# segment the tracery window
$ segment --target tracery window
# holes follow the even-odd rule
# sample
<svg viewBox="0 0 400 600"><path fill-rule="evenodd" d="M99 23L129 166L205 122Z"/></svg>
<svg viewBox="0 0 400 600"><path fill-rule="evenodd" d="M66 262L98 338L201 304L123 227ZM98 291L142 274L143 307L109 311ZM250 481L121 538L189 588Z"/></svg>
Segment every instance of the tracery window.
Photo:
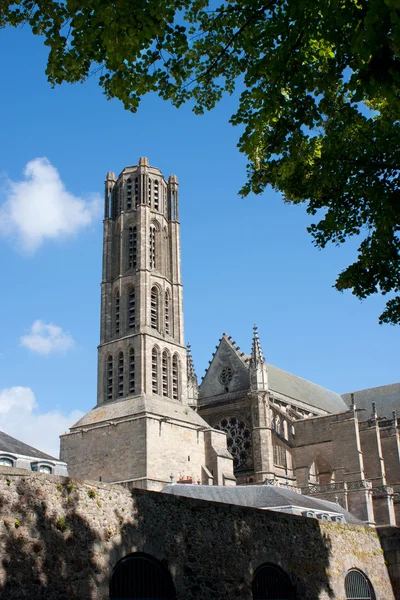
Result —
<svg viewBox="0 0 400 600"><path fill-rule="evenodd" d="M107 361L107 398L108 400L112 400L113 394L113 359L111 355L109 355Z"/></svg>
<svg viewBox="0 0 400 600"><path fill-rule="evenodd" d="M128 294L128 328L132 330L135 326L135 292L134 288L130 288Z"/></svg>
<svg viewBox="0 0 400 600"><path fill-rule="evenodd" d="M131 394L135 392L135 357L134 350L132 347L129 352L129 393L132 393Z"/></svg>
<svg viewBox="0 0 400 600"><path fill-rule="evenodd" d="M219 380L221 384L225 386L225 391L228 391L228 386L231 381L233 377L233 371L232 367L228 366L224 366L226 367L223 367L219 375Z"/></svg>
<svg viewBox="0 0 400 600"><path fill-rule="evenodd" d="M149 250L150 268L156 268L156 231L155 226L151 225L150 228Z"/></svg>
<svg viewBox="0 0 400 600"><path fill-rule="evenodd" d="M157 286L153 286L151 290L151 307L150 305L151 313L151 328L158 330L159 326L159 294Z"/></svg>
<svg viewBox="0 0 400 600"><path fill-rule="evenodd" d="M364 574L360 571L356 569L351 569L346 575L345 582L345 586L346 600L375 600L375 596L373 588L369 581Z"/></svg>
<svg viewBox="0 0 400 600"><path fill-rule="evenodd" d="M169 290L166 290L165 295L165 332L166 334L170 334L170 297Z"/></svg>
<svg viewBox="0 0 400 600"><path fill-rule="evenodd" d="M162 394L165 398L169 396L169 385L170 363L170 358L168 352L165 350L162 355Z"/></svg>
<svg viewBox="0 0 400 600"><path fill-rule="evenodd" d="M128 268L136 268L137 264L137 228L130 226L128 232Z"/></svg>
<svg viewBox="0 0 400 600"><path fill-rule="evenodd" d="M227 442L228 448L233 457L234 467L235 469L244 468L251 465L251 433L250 429L244 420L235 416L231 416L223 419L214 426L215 429L223 431L227 434Z"/></svg>
<svg viewBox="0 0 400 600"><path fill-rule="evenodd" d="M154 347L152 351L152 392L158 395L158 352L157 348Z"/></svg>
<svg viewBox="0 0 400 600"><path fill-rule="evenodd" d="M172 363L172 391L173 399L179 400L179 366L178 357L176 354L173 356Z"/></svg>
<svg viewBox="0 0 400 600"><path fill-rule="evenodd" d="M115 332L117 336L120 332L120 297L118 289L115 295Z"/></svg>
<svg viewBox="0 0 400 600"><path fill-rule="evenodd" d="M124 357L122 352L120 352L118 358L118 395L119 397L123 396L124 390Z"/></svg>
<svg viewBox="0 0 400 600"><path fill-rule="evenodd" d="M154 183L154 209L158 211L159 211L159 184L157 180L155 180Z"/></svg>
<svg viewBox="0 0 400 600"><path fill-rule="evenodd" d="M132 208L132 186L131 179L129 178L126 183L126 209L129 210Z"/></svg>

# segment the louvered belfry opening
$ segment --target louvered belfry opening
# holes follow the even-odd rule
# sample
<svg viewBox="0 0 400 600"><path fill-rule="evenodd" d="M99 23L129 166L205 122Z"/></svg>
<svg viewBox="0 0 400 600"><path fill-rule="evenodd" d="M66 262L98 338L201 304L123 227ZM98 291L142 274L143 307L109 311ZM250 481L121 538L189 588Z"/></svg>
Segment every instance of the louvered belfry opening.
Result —
<svg viewBox="0 0 400 600"><path fill-rule="evenodd" d="M375 595L373 591L372 587L368 580L363 573L356 569L352 569L347 573L345 581L345 586L346 600L375 600Z"/></svg>
<svg viewBox="0 0 400 600"><path fill-rule="evenodd" d="M110 600L172 600L176 599L176 594L173 582L170 574L163 564L151 556L140 553L136 553L128 556L119 561L114 569L110 584Z"/></svg>
<svg viewBox="0 0 400 600"><path fill-rule="evenodd" d="M257 569L253 580L252 586L253 600L296 600L296 596L294 587L290 580L289 576L278 566L270 564L264 564Z"/></svg>

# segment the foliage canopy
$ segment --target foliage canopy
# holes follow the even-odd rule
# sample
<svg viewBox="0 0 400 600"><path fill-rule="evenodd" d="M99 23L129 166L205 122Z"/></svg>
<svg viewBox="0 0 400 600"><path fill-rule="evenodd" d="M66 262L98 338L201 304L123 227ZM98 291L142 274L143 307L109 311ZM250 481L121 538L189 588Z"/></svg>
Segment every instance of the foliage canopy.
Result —
<svg viewBox="0 0 400 600"><path fill-rule="evenodd" d="M3 0L0 10L0 26L28 23L34 34L44 36L49 52L47 75L51 84L82 81L95 72L108 98L120 98L127 110L135 111L143 94L154 91L177 106L191 99L196 114L213 108L225 92L231 95L238 86L240 91L237 111L230 121L245 128L237 146L248 158L248 179L240 193L261 193L268 184L282 192L286 201L294 203L306 202L309 213L318 217L309 230L317 247L324 247L329 241L340 245L349 236L362 234L357 260L340 273L335 284L338 290L350 289L360 299L377 292L391 295L379 322L400 323L400 194L399 186L400 141L400 0L226 0L219 5L208 0L23 0L17 1Z"/></svg>

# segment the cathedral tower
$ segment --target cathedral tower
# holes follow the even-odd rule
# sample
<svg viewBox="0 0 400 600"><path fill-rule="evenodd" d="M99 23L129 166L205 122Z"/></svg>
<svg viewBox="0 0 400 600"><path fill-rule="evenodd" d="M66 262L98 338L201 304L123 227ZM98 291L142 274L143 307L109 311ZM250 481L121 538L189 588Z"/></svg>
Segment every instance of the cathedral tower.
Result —
<svg viewBox="0 0 400 600"><path fill-rule="evenodd" d="M60 454L72 476L158 490L173 479L220 485L235 484L232 455L227 451L227 435L210 427L196 411L198 388L190 351L184 347L180 249L180 227L178 217L178 180L172 175L166 181L159 169L149 166L147 158L141 158L138 165L124 168L118 178L109 171L105 183L105 200L100 342L98 349L98 382L97 405L62 436Z"/></svg>
<svg viewBox="0 0 400 600"><path fill-rule="evenodd" d="M187 383L186 350L184 346L180 252L180 227L178 219L178 179L173 175L166 181L159 169L149 166L147 158L140 158L138 166L126 167L116 180L114 173L108 173L105 182L105 205L101 307L101 332L98 353L98 404L134 395L153 394L187 403Z"/></svg>

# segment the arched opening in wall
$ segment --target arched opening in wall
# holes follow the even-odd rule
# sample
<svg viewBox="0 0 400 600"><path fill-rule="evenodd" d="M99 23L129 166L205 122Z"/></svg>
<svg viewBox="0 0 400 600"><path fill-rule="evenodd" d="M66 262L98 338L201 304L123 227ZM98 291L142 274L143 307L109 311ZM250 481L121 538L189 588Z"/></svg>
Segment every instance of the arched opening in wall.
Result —
<svg viewBox="0 0 400 600"><path fill-rule="evenodd" d="M137 230L136 226L130 226L128 229L128 269L135 269L137 265Z"/></svg>
<svg viewBox="0 0 400 600"><path fill-rule="evenodd" d="M294 587L289 577L281 568L276 565L270 564L263 564L256 570L252 584L252 588L253 600L295 600L296 596Z"/></svg>
<svg viewBox="0 0 400 600"><path fill-rule="evenodd" d="M149 236L149 262L151 270L156 268L156 229L154 225L150 225Z"/></svg>
<svg viewBox="0 0 400 600"><path fill-rule="evenodd" d="M113 571L110 583L110 600L176 600L176 595L175 588L170 573L161 562L149 555L142 553L135 553L125 557L118 562Z"/></svg>
<svg viewBox="0 0 400 600"><path fill-rule="evenodd" d="M107 400L112 400L113 396L113 359L112 355L109 355L106 362L106 396Z"/></svg>
<svg viewBox="0 0 400 600"><path fill-rule="evenodd" d="M122 397L124 392L124 356L122 352L120 352L118 358L118 397Z"/></svg>
<svg viewBox="0 0 400 600"><path fill-rule="evenodd" d="M135 202L135 206L138 207L139 203L139 178L137 177L135 177L134 184L134 192Z"/></svg>
<svg viewBox="0 0 400 600"><path fill-rule="evenodd" d="M158 361L159 354L158 350L155 346L152 351L152 393L157 394L159 393L158 368L158 364L159 360Z"/></svg>
<svg viewBox="0 0 400 600"><path fill-rule="evenodd" d="M128 329L134 329L135 325L135 291L133 287L128 288Z"/></svg>
<svg viewBox="0 0 400 600"><path fill-rule="evenodd" d="M135 356L134 349L130 347L129 354L129 393L134 395L135 391Z"/></svg>
<svg viewBox="0 0 400 600"><path fill-rule="evenodd" d="M331 483L334 479L334 474L333 470L329 461L325 456L321 455L317 455L314 460L314 463L310 467L309 475L309 479L310 483L322 485L327 485Z"/></svg>
<svg viewBox="0 0 400 600"><path fill-rule="evenodd" d="M162 355L162 395L165 397L169 397L170 393L169 389L170 385L169 381L170 379L170 356L166 349Z"/></svg>
<svg viewBox="0 0 400 600"><path fill-rule="evenodd" d="M152 194L152 181L149 177L148 182L148 198L147 202L148 206L151 206Z"/></svg>
<svg viewBox="0 0 400 600"><path fill-rule="evenodd" d="M116 290L115 295L114 301L115 303L115 334L119 336L120 330L120 297L119 290Z"/></svg>
<svg viewBox="0 0 400 600"><path fill-rule="evenodd" d="M151 316L150 314L151 320L151 328L157 330L159 329L159 289L154 285L151 289L151 302L150 306Z"/></svg>
<svg viewBox="0 0 400 600"><path fill-rule="evenodd" d="M159 211L159 184L158 180L155 180L154 183L154 210Z"/></svg>
<svg viewBox="0 0 400 600"><path fill-rule="evenodd" d="M172 393L173 399L178 400L179 400L179 359L176 353L173 357L172 362Z"/></svg>
<svg viewBox="0 0 400 600"><path fill-rule="evenodd" d="M169 335L170 333L170 294L168 288L165 293L165 333Z"/></svg>
<svg viewBox="0 0 400 600"><path fill-rule="evenodd" d="M126 208L127 210L131 210L132 206L132 183L130 178L128 178L126 182Z"/></svg>
<svg viewBox="0 0 400 600"><path fill-rule="evenodd" d="M345 582L345 586L346 600L375 600L375 594L372 586L367 577L360 571L356 569L350 569L346 575Z"/></svg>

